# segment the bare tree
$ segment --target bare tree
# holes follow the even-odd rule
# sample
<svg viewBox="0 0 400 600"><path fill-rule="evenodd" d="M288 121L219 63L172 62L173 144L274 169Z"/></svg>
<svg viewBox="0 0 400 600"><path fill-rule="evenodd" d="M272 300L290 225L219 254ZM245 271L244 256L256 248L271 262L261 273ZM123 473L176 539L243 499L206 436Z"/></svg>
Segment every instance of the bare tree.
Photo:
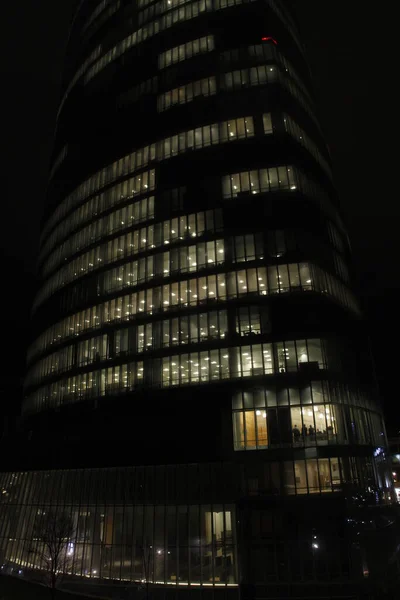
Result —
<svg viewBox="0 0 400 600"><path fill-rule="evenodd" d="M33 536L36 546L31 548L31 552L37 556L40 562L40 566L47 574L48 585L51 590L51 597L55 599L55 590L59 579L63 572L71 561L69 554L73 554L70 541L74 534L74 530L73 523L69 515L62 513L57 513L50 511L43 515L43 519L34 527Z"/></svg>

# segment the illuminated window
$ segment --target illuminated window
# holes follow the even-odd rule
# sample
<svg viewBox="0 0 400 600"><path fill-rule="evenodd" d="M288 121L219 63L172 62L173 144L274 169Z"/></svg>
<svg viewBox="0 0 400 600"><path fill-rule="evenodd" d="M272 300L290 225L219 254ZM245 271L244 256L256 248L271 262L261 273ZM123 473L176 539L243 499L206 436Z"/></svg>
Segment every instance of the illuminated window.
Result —
<svg viewBox="0 0 400 600"><path fill-rule="evenodd" d="M272 117L270 112L266 114L263 114L263 122L264 132L265 134L269 134L273 133Z"/></svg>
<svg viewBox="0 0 400 600"><path fill-rule="evenodd" d="M332 177L332 171L330 166L319 150L317 145L293 119L284 113L283 118L285 129L297 142L308 150L325 171L329 177Z"/></svg>
<svg viewBox="0 0 400 600"><path fill-rule="evenodd" d="M235 410L233 414L233 424L234 446L235 450L242 450L247 449L252 450L268 448L267 408L266 406L265 393L262 389L255 392L244 392L244 394L236 394L233 401L233 407L240 410Z"/></svg>
<svg viewBox="0 0 400 600"><path fill-rule="evenodd" d="M236 321L236 332L243 337L251 337L262 334L263 327L262 329L260 309L261 308L249 306L251 307L243 307L238 310ZM267 316L265 314L265 319Z"/></svg>
<svg viewBox="0 0 400 600"><path fill-rule="evenodd" d="M224 176L222 181L223 187L223 196L226 198L231 197L235 197L240 193L249 193L256 194L262 192L268 192L278 190L296 190L298 186L297 181L296 173L293 167L281 166L283 167L273 167L266 169L247 171L235 174Z"/></svg>
<svg viewBox="0 0 400 600"><path fill-rule="evenodd" d="M159 55L159 59L158 61L160 70L172 64L188 59L197 54L208 52L214 50L214 36L205 36L205 37L194 40L168 50Z"/></svg>
<svg viewBox="0 0 400 600"><path fill-rule="evenodd" d="M258 258L262 259L264 254L263 249L263 239L262 234L248 234L241 236L237 236L233 238L234 256L234 261L239 262L250 261Z"/></svg>
<svg viewBox="0 0 400 600"><path fill-rule="evenodd" d="M357 306L352 296L345 286L317 267L306 263L301 263L276 267L260 267L213 275L204 276L196 279L186 280L124 295L116 299L94 306L70 316L55 324L42 334L30 348L28 352L28 361L32 362L33 358L50 347L58 345L66 339L74 339L88 331L97 329L108 323L124 320L129 320L137 314L150 315L156 311L167 311L175 306L186 307L250 294L265 295L272 293L285 293L314 290L321 294L330 294L339 302L350 309L357 311ZM189 270L196 270L194 253L191 258ZM106 285L122 285L120 281L109 281L107 276ZM187 220L183 218L181 222L183 233L187 225ZM221 248L216 244L216 256L224 257L220 252ZM214 222L207 217L207 224ZM120 275L123 282L124 271ZM198 219L197 226L202 226ZM298 276L300 280L300 288L298 284ZM127 281L133 281L132 276Z"/></svg>
<svg viewBox="0 0 400 600"><path fill-rule="evenodd" d="M208 78L189 83L184 86L165 92L158 97L158 108L159 112L167 110L175 105L181 104L185 104L192 101L196 98L201 96L205 97L213 95L216 93L216 77L210 77Z"/></svg>

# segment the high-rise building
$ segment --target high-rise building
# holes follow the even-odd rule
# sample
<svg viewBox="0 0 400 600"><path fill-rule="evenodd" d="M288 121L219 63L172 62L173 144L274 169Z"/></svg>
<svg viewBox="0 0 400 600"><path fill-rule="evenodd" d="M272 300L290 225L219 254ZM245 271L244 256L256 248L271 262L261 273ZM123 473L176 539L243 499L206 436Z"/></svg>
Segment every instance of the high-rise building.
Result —
<svg viewBox="0 0 400 600"><path fill-rule="evenodd" d="M49 516L70 515L74 532L66 543L64 570L76 582L80 577L96 585L109 579L150 584L153 596L209 594L248 598L319 595L330 586L338 597L365 579L370 569L368 550L357 542L357 503L388 505L394 499L386 449L387 445L360 310L352 291L349 241L338 207L328 152L316 114L307 64L293 18L279 0L84 0L78 5L71 29L39 255L40 288L32 311L33 342L29 350L21 429L8 454L0 495L0 562L5 570L29 572L42 568L40 526Z"/></svg>

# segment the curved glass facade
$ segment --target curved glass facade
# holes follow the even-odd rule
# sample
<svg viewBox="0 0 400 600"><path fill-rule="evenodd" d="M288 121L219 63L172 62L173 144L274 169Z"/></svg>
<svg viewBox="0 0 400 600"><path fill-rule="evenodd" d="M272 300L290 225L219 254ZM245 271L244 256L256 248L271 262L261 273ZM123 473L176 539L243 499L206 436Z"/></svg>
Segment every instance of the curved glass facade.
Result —
<svg viewBox="0 0 400 600"><path fill-rule="evenodd" d="M70 583L84 577L95 584L109 580L152 585L152 593L166 596L170 589L239 596L248 599L278 596L276 585L290 585L294 597L306 584L308 597L317 596L329 580L343 597L365 576L365 555L355 552L348 517L349 498L390 505L392 492L386 459L386 437L357 300L353 294L350 248L333 187L331 164L315 112L307 64L290 14L276 1L182 0L83 0L73 20L39 255L40 286L35 300L24 392L21 450L0 480L0 564L32 574L43 570L41 527L51 518L69 518L72 532L65 541L62 570Z"/></svg>

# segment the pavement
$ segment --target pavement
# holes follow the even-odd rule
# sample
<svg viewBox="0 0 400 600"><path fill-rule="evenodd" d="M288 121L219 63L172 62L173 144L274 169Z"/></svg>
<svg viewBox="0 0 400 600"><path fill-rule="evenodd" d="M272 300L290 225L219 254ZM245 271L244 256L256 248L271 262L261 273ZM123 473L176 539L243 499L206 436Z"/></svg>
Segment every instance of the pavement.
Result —
<svg viewBox="0 0 400 600"><path fill-rule="evenodd" d="M0 600L51 600L51 590L41 585L35 584L13 577L0 575ZM89 600L89 597L75 594L67 593L56 590L55 600Z"/></svg>

